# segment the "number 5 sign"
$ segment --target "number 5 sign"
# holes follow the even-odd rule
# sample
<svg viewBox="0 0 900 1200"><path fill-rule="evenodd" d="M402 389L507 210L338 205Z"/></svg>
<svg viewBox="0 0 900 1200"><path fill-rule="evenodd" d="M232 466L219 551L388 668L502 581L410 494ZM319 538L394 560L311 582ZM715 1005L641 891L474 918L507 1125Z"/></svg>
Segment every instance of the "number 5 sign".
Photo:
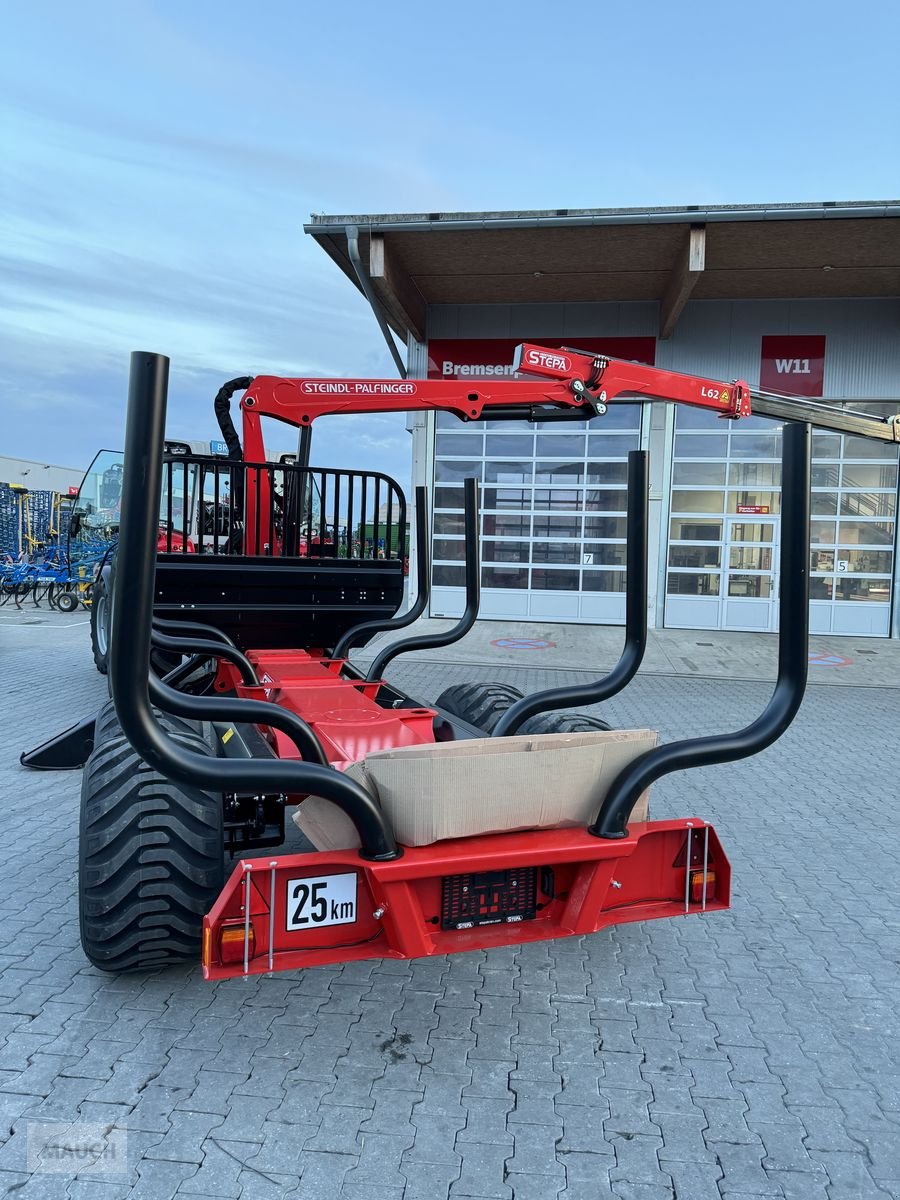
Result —
<svg viewBox="0 0 900 1200"><path fill-rule="evenodd" d="M825 335L769 335L761 338L760 390L807 397L821 397L824 391Z"/></svg>

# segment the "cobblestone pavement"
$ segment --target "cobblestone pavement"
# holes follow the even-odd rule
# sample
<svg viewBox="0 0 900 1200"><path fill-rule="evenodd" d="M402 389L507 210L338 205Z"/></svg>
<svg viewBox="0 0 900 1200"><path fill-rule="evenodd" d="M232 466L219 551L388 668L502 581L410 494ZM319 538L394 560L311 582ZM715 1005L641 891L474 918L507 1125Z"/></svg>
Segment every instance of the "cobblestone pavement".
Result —
<svg viewBox="0 0 900 1200"><path fill-rule="evenodd" d="M114 979L89 967L79 949L75 897L78 776L24 772L17 754L101 702L106 686L91 668L85 628L67 620L35 626L13 619L0 622L0 782L10 868L0 951L0 1194L97 1200L183 1196L372 1200L439 1200L443 1197L590 1200L747 1200L751 1197L844 1200L900 1196L900 930L895 690L813 687L791 731L770 751L745 763L674 777L654 787L654 813L713 819L735 869L730 913L618 927L589 937L413 962L364 962L207 986L196 967ZM756 713L769 695L766 684L656 678L637 682L605 710L615 724L651 725L668 738L733 727ZM127 1150L106 1173L86 1163L79 1171L26 1170L28 1138L46 1134L91 1126L127 1130ZM398 663L391 677L424 700L478 671L462 664ZM546 672L494 668L493 673L526 688L561 681Z"/></svg>

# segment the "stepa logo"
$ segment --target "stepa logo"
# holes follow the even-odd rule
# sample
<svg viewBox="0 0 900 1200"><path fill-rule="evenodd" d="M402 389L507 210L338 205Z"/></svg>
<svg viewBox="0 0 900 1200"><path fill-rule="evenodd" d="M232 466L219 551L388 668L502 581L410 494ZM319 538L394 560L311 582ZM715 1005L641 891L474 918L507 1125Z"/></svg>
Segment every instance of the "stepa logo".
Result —
<svg viewBox="0 0 900 1200"><path fill-rule="evenodd" d="M558 353L535 349L529 349L526 354L526 364L552 370L567 371L571 370L571 364L568 358Z"/></svg>

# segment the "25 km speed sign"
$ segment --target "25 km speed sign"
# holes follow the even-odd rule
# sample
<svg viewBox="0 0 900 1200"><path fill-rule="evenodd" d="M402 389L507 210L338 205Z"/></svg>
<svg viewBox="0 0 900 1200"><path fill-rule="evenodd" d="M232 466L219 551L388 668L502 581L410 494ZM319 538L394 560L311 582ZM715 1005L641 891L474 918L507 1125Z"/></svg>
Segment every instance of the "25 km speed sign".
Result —
<svg viewBox="0 0 900 1200"><path fill-rule="evenodd" d="M352 923L356 921L357 899L357 873L349 873L291 880L287 883L287 932Z"/></svg>

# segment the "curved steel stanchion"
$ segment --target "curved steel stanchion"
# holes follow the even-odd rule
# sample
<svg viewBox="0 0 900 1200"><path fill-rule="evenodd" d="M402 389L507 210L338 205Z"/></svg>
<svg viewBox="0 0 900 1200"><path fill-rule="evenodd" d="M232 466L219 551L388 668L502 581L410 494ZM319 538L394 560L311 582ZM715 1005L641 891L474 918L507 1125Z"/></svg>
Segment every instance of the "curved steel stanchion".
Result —
<svg viewBox="0 0 900 1200"><path fill-rule="evenodd" d="M345 658L353 646L377 633L405 628L414 623L424 612L430 593L430 543L428 527L427 492L426 487L418 486L415 491L416 526L417 588L416 600L411 608L400 616L384 620L361 623L347 631L334 647L333 654L334 659Z"/></svg>
<svg viewBox="0 0 900 1200"><path fill-rule="evenodd" d="M155 630L175 636L200 636L201 638L219 641L238 650L237 645L230 636L215 626L191 620L183 622L167 619L154 615L153 626Z"/></svg>
<svg viewBox="0 0 900 1200"><path fill-rule="evenodd" d="M478 484L474 478L466 478L464 488L465 518L465 547L466 607L458 623L444 633L419 635L396 642L383 648L371 664L365 678L369 681L381 679L386 665L399 655L413 651L447 646L461 639L471 628L477 618L480 604L480 550Z"/></svg>
<svg viewBox="0 0 900 1200"><path fill-rule="evenodd" d="M648 569L648 483L647 452L631 451L628 456L626 610L625 643L619 662L606 676L591 684L545 690L525 697L510 707L499 720L492 733L493 738L513 735L524 721L541 712L599 703L616 694L629 683L640 667L647 645Z"/></svg>
<svg viewBox="0 0 900 1200"><path fill-rule="evenodd" d="M236 666L240 672L243 683L249 686L259 686L259 679L255 669L248 659L240 650L219 642L200 639L174 637L153 629L150 635L151 645L161 650L190 655L200 654L225 660Z"/></svg>
<svg viewBox="0 0 900 1200"><path fill-rule="evenodd" d="M738 760L767 748L787 729L802 704L808 670L809 530L810 504L810 425L787 423L783 429L778 672L774 692L765 710L753 723L738 732L704 737L668 744L647 752L623 770L613 782L590 833L603 838L626 837L628 819L636 802L644 790L661 777L674 771Z"/></svg>
<svg viewBox="0 0 900 1200"><path fill-rule="evenodd" d="M350 817L361 839L361 857L378 860L393 859L402 854L379 807L365 790L332 769L310 763L254 759L215 759L194 753L170 739L155 720L149 697L150 644L168 371L168 359L158 354L132 353L126 431L117 582L113 599L113 634L109 678L117 715L124 733L137 753L152 767L176 782L214 792L241 791L317 795L336 803Z"/></svg>

